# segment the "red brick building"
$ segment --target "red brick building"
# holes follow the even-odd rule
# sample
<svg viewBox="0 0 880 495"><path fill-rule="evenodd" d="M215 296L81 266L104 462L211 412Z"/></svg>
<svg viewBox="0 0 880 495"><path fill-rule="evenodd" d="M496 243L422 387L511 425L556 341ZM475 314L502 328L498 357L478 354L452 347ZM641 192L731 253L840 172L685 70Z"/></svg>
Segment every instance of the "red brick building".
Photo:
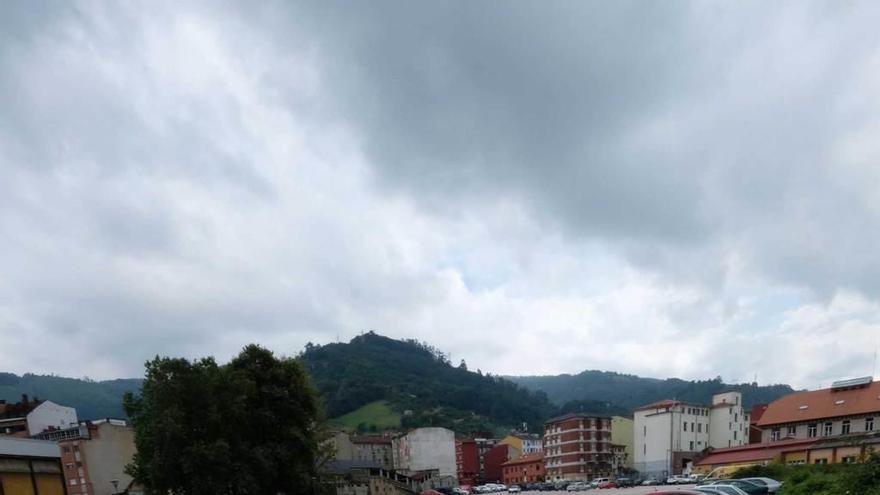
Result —
<svg viewBox="0 0 880 495"><path fill-rule="evenodd" d="M521 457L508 461L502 465L502 482L507 485L532 483L544 480L545 474L543 453L539 452Z"/></svg>
<svg viewBox="0 0 880 495"><path fill-rule="evenodd" d="M456 441L456 468L459 485L472 486L479 484L480 462L480 458L477 443L474 439L461 439Z"/></svg>
<svg viewBox="0 0 880 495"><path fill-rule="evenodd" d="M514 447L507 444L497 444L486 452L483 457L483 461L485 473L485 478L482 482L497 483L502 482L503 474L503 464L515 458L519 457L519 451Z"/></svg>
<svg viewBox="0 0 880 495"><path fill-rule="evenodd" d="M612 475L611 418L591 416L580 413L570 413L550 420L545 423L544 442L545 476L548 481L567 480L587 481L596 477Z"/></svg>

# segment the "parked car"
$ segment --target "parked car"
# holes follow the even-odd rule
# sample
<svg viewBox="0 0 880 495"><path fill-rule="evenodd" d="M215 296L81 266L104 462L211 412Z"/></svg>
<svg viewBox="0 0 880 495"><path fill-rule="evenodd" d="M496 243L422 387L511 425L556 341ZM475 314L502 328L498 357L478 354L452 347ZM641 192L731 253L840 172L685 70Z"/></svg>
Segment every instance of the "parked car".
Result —
<svg viewBox="0 0 880 495"><path fill-rule="evenodd" d="M706 495L705 493L697 491L692 489L682 488L672 488L659 491L653 492L649 495Z"/></svg>
<svg viewBox="0 0 880 495"><path fill-rule="evenodd" d="M737 486L720 484L719 485L703 486L697 487L696 490L705 493L709 495L749 495L741 489L736 487Z"/></svg>
<svg viewBox="0 0 880 495"><path fill-rule="evenodd" d="M666 480L666 484L674 485L679 484L689 484L693 482L689 476L681 475L670 475Z"/></svg>
<svg viewBox="0 0 880 495"><path fill-rule="evenodd" d="M766 486L768 490L768 493L776 493L782 488L782 483L778 481L771 478L763 477L752 477L748 478L741 478L742 480L751 482L762 486Z"/></svg>
<svg viewBox="0 0 880 495"><path fill-rule="evenodd" d="M723 485L734 486L740 489L750 495L767 495L769 492L767 487L748 481L736 479L729 479L727 480L722 480L714 482L709 486Z"/></svg>
<svg viewBox="0 0 880 495"><path fill-rule="evenodd" d="M522 491L520 486L516 485L512 485L508 487L507 491L510 493L519 493Z"/></svg>
<svg viewBox="0 0 880 495"><path fill-rule="evenodd" d="M571 483L572 482L566 481L558 481L553 484L555 490L566 490L567 488Z"/></svg>
<svg viewBox="0 0 880 495"><path fill-rule="evenodd" d="M622 477L624 478L617 478L616 482L619 487L631 487L636 485L635 480L634 480L630 478Z"/></svg>
<svg viewBox="0 0 880 495"><path fill-rule="evenodd" d="M643 486L650 486L659 485L660 481L654 478L649 478L644 480L641 484Z"/></svg>
<svg viewBox="0 0 880 495"><path fill-rule="evenodd" d="M602 482L597 485L597 488L601 489L618 488L618 484L614 481L608 481Z"/></svg>
<svg viewBox="0 0 880 495"><path fill-rule="evenodd" d="M567 492L585 491L591 489L591 485L587 482L575 482L568 485L566 489Z"/></svg>

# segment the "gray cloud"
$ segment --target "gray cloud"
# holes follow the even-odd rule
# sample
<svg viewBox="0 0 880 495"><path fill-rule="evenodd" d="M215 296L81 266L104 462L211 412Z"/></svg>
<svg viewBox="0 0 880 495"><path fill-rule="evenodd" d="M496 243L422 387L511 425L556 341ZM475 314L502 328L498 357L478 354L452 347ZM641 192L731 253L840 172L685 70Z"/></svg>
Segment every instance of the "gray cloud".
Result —
<svg viewBox="0 0 880 495"><path fill-rule="evenodd" d="M604 368L654 375L762 377L807 386L846 373L844 363L868 360L877 326L878 235L880 41L874 33L875 4L800 3L716 5L692 3L369 3L157 4L153 6L50 3L5 5L0 32L0 369L108 376L137 374L140 362L156 353L227 356L254 340L291 354L308 341L324 342L369 329L430 341L481 368L509 374ZM825 335L850 336L868 334L858 346L839 345L840 360L811 369L766 364L767 352L755 350L715 367L709 359L732 341L745 350L756 338L815 354ZM518 352L537 348L556 358L524 368ZM63 359L40 352L43 342L63 341L72 353ZM669 363L683 343L694 351Z"/></svg>

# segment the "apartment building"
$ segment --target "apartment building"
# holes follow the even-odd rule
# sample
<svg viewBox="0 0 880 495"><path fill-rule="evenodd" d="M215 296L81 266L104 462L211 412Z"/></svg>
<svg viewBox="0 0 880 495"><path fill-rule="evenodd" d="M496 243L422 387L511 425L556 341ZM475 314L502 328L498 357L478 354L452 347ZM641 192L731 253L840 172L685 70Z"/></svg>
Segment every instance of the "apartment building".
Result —
<svg viewBox="0 0 880 495"><path fill-rule="evenodd" d="M502 465L502 482L507 485L532 483L544 480L545 475L543 453L539 452L518 457L518 458L508 461Z"/></svg>
<svg viewBox="0 0 880 495"><path fill-rule="evenodd" d="M740 446L748 443L749 416L743 407L740 392L729 392L713 395L712 406L674 400L663 400L639 408L634 415L635 469L645 475L661 477L682 473L705 449Z"/></svg>
<svg viewBox="0 0 880 495"><path fill-rule="evenodd" d="M516 433L507 436L498 442L508 444L515 448L523 455L528 455L537 453L542 451L543 445L543 440L542 436L538 434L520 433Z"/></svg>
<svg viewBox="0 0 880 495"><path fill-rule="evenodd" d="M612 418L592 416L580 413L570 413L550 420L545 423L544 442L545 475L547 480L552 481L562 480L585 481L600 476L608 476L612 474L611 430Z"/></svg>
<svg viewBox="0 0 880 495"><path fill-rule="evenodd" d="M874 382L870 376L856 379L834 382L830 388L790 394L770 403L756 424L761 431L761 442L775 442L785 439L812 439L853 436L870 433L880 429L880 382Z"/></svg>
<svg viewBox="0 0 880 495"><path fill-rule="evenodd" d="M133 480L125 471L125 466L130 463L136 450L133 431L125 420L106 419L89 422L84 422L73 428L46 430L34 438L56 442L60 448L62 469L68 495L112 495L118 492L118 487L126 487Z"/></svg>
<svg viewBox="0 0 880 495"><path fill-rule="evenodd" d="M392 439L392 451L394 468L407 476L413 476L419 474L435 477L456 477L456 452L454 432L445 428L435 427L426 427L416 429Z"/></svg>
<svg viewBox="0 0 880 495"><path fill-rule="evenodd" d="M611 440L612 444L623 447L624 468L633 468L634 464L634 421L630 418L619 416L612 416ZM618 455L618 460L622 457Z"/></svg>
<svg viewBox="0 0 880 495"><path fill-rule="evenodd" d="M390 437L375 435L359 436L350 434L344 431L336 431L328 441L334 452L334 459L338 461L355 461L364 465L371 465L390 470L393 466L392 441Z"/></svg>
<svg viewBox="0 0 880 495"><path fill-rule="evenodd" d="M498 444L498 440L490 438L478 437L476 438L460 439L456 440L456 467L459 484L464 485L473 485L482 484L487 481L486 466L486 453Z"/></svg>

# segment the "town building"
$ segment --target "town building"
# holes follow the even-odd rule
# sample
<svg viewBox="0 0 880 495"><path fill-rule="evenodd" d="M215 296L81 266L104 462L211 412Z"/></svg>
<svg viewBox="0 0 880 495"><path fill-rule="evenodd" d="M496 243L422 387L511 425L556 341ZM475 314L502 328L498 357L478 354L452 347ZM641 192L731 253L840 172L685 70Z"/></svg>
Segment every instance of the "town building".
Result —
<svg viewBox="0 0 880 495"><path fill-rule="evenodd" d="M57 444L51 442L4 435L0 437L0 493L7 495L65 495L65 490L60 458L60 450Z"/></svg>
<svg viewBox="0 0 880 495"><path fill-rule="evenodd" d="M880 430L880 382L873 382L871 377L835 382L830 388L789 394L769 404L756 424L761 431L761 442L772 442L787 439L810 439L851 436L857 434Z"/></svg>
<svg viewBox="0 0 880 495"><path fill-rule="evenodd" d="M628 453L626 451L626 446L612 443L611 448L612 457L611 458L611 470L614 475L621 475L630 469L630 461Z"/></svg>
<svg viewBox="0 0 880 495"><path fill-rule="evenodd" d="M55 442L59 445L62 467L68 495L113 495L119 492L119 487L127 487L133 479L125 472L125 466L130 463L136 450L133 431L125 420L113 419L104 419L95 421L84 422L73 428L48 430L38 434L35 438Z"/></svg>
<svg viewBox="0 0 880 495"><path fill-rule="evenodd" d="M545 474L543 452L536 452L513 459L502 464L502 483L507 485L532 483L542 481L544 481Z"/></svg>
<svg viewBox="0 0 880 495"><path fill-rule="evenodd" d="M769 405L766 404L757 404L752 406L749 415L749 439L748 443L753 444L762 442L762 429L757 425Z"/></svg>
<svg viewBox="0 0 880 495"><path fill-rule="evenodd" d="M626 461L623 468L632 469L634 464L634 422L631 418L619 416L612 416L611 437L611 441L613 445L623 446Z"/></svg>
<svg viewBox="0 0 880 495"><path fill-rule="evenodd" d="M749 415L744 409L739 391L713 395L712 406L673 400L663 400L636 409L634 416L634 441L635 447L634 468L646 476L664 477L673 474L680 474L707 448L724 448L743 445L748 442Z"/></svg>
<svg viewBox="0 0 880 495"><path fill-rule="evenodd" d="M500 440L499 443L509 444L523 455L528 455L541 452L543 447L543 440L542 436L538 434L520 433L516 433L507 436Z"/></svg>
<svg viewBox="0 0 880 495"><path fill-rule="evenodd" d="M568 480L573 481L585 481L601 476L612 475L611 428L612 421L610 417L600 417L579 413L570 413L550 420L545 423L544 441L545 475L548 481Z"/></svg>
<svg viewBox="0 0 880 495"><path fill-rule="evenodd" d="M486 476L485 457L487 452L497 444L497 440L490 438L478 437L476 438L462 439L456 440L456 468L459 484L471 486L486 483Z"/></svg>
<svg viewBox="0 0 880 495"><path fill-rule="evenodd" d="M8 403L4 400L0 400L0 434L24 437L36 435L47 429L64 429L78 425L77 414L74 408L59 405L50 401L30 400L27 395L22 395L21 401L17 403Z"/></svg>
<svg viewBox="0 0 880 495"><path fill-rule="evenodd" d="M455 437L453 431L435 426L415 429L392 439L392 452L394 469L407 476L415 476L420 473L436 477L449 477L454 479L456 475Z"/></svg>
<svg viewBox="0 0 880 495"><path fill-rule="evenodd" d="M378 435L352 435L345 431L340 430L333 433L327 443L332 447L335 460L364 461L372 461L377 466L386 469L393 469L392 438Z"/></svg>
<svg viewBox="0 0 880 495"><path fill-rule="evenodd" d="M503 478L503 465L509 461L520 457L520 451L511 445L503 443L499 443L488 450L483 456L484 474L484 478L483 482L500 483Z"/></svg>

